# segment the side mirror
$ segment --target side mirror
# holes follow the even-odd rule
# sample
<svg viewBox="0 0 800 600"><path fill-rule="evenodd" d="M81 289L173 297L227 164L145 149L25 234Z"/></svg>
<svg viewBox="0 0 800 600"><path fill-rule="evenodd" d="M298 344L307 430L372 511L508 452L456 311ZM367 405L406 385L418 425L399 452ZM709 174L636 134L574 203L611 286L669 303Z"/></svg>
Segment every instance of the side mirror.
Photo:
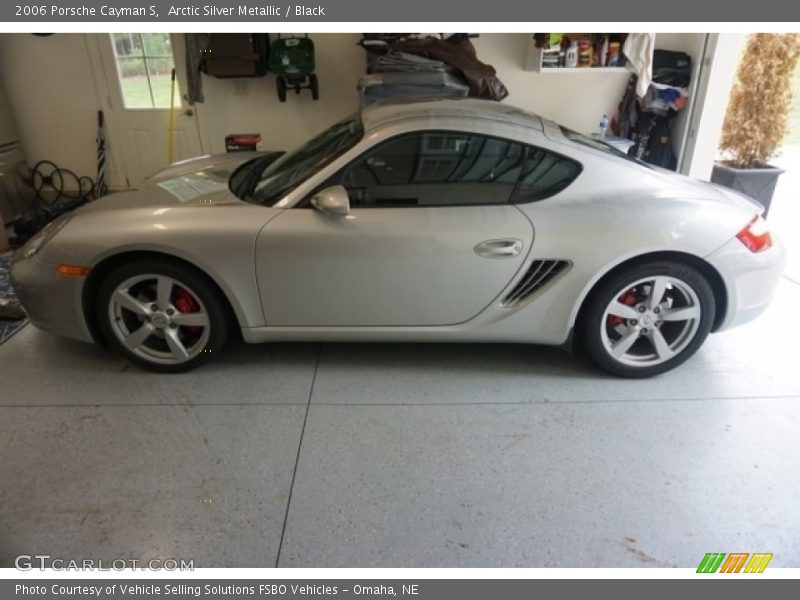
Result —
<svg viewBox="0 0 800 600"><path fill-rule="evenodd" d="M311 202L312 206L324 213L340 216L347 215L350 211L350 204L347 190L342 185L335 185L324 189L312 197Z"/></svg>

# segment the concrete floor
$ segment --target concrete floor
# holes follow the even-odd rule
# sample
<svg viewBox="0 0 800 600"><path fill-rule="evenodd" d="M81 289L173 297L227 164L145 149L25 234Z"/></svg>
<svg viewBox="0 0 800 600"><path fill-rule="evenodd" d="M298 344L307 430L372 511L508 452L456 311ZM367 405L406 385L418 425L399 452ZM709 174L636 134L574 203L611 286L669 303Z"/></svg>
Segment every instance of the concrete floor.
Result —
<svg viewBox="0 0 800 600"><path fill-rule="evenodd" d="M0 566L10 566L15 555L44 553L63 558L191 558L200 566L696 566L706 552L774 552L773 566L800 567L800 329L796 315L800 300L800 261L793 261L768 312L752 324L711 337L697 356L676 371L648 381L610 379L583 360L546 348L515 346L284 344L231 348L223 359L193 374L171 376L148 374L94 347L53 338L29 326L0 349ZM798 214L796 194L787 195L769 219L785 229Z"/></svg>

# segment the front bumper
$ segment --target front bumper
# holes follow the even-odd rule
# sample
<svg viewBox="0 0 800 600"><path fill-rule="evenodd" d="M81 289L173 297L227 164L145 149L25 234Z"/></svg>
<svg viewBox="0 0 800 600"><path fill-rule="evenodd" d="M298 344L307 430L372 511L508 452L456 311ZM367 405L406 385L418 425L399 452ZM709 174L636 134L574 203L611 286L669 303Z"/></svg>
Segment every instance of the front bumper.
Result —
<svg viewBox="0 0 800 600"><path fill-rule="evenodd" d="M60 275L55 271L56 265L43 262L36 255L27 257L18 251L11 259L11 278L16 293L23 307L36 327L60 336L89 342L93 341L82 310L82 292L85 278Z"/></svg>
<svg viewBox="0 0 800 600"><path fill-rule="evenodd" d="M748 250L738 239L734 238L705 259L721 274L725 284L727 293L727 312L717 331L731 328L749 322L761 314L771 302L776 287L783 273L786 263L786 252L784 246L776 236L772 234L773 246L763 252L755 253Z"/></svg>

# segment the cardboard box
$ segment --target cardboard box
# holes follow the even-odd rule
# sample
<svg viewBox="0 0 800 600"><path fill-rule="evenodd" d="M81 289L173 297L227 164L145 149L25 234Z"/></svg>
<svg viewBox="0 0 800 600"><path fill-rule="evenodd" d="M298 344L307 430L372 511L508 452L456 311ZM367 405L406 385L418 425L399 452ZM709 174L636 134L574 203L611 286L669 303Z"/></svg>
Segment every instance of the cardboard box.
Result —
<svg viewBox="0 0 800 600"><path fill-rule="evenodd" d="M261 149L261 135L257 133L249 133L245 134L228 134L225 138L225 142L226 152L251 151L257 151Z"/></svg>

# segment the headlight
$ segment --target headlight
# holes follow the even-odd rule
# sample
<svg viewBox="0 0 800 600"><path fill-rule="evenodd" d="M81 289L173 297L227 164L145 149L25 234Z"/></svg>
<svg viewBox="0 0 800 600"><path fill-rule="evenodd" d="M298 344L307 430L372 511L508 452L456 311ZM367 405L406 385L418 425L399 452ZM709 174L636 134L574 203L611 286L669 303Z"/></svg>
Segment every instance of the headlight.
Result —
<svg viewBox="0 0 800 600"><path fill-rule="evenodd" d="M72 216L71 214L65 214L52 221L30 239L23 247L20 251L23 257L32 257L40 250L65 226Z"/></svg>

